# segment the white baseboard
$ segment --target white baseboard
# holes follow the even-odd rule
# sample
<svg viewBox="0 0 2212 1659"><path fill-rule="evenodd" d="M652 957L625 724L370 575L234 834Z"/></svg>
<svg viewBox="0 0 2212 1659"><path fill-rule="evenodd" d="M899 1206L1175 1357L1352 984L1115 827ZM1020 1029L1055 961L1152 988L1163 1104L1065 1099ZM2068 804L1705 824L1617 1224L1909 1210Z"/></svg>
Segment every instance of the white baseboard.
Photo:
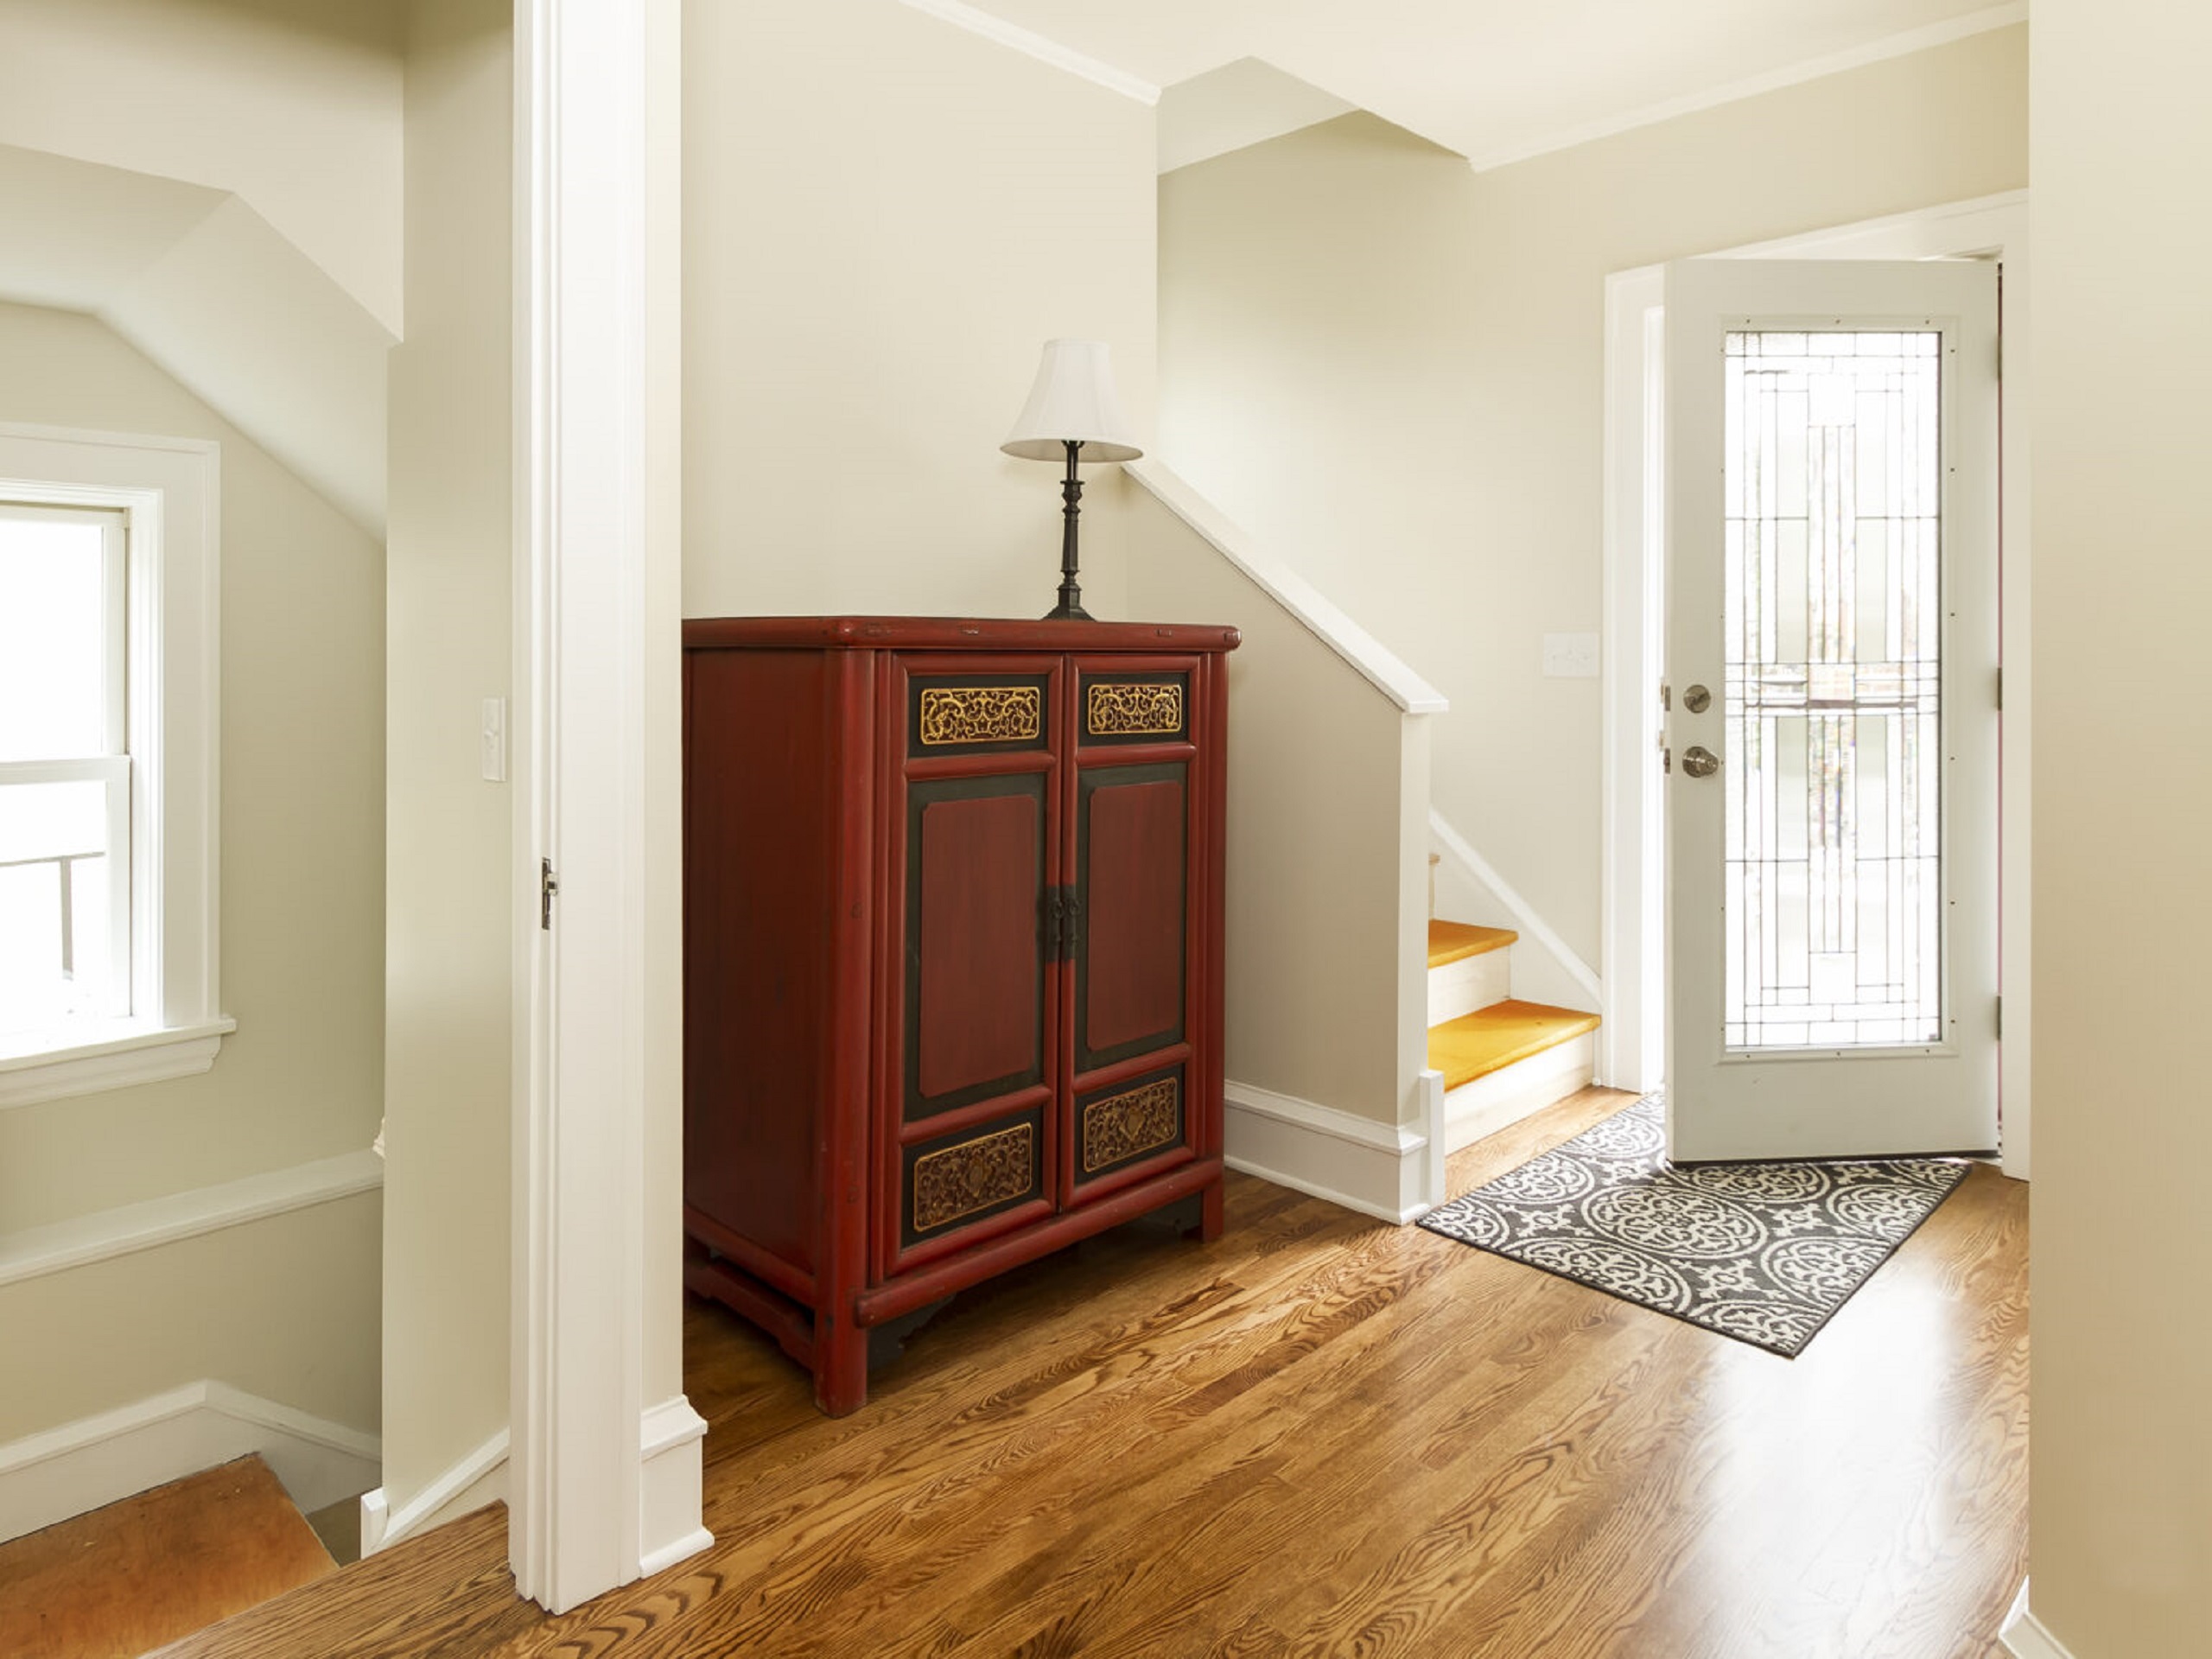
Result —
<svg viewBox="0 0 2212 1659"><path fill-rule="evenodd" d="M1446 1096L1446 1152L1456 1152L1526 1118L1588 1085L1594 1073L1596 1033L1586 1033L1451 1090Z"/></svg>
<svg viewBox="0 0 2212 1659"><path fill-rule="evenodd" d="M1605 1014L1604 989L1599 976L1448 821L1432 807L1428 818L1433 845L1445 855L1440 869L1443 910L1463 919L1511 927L1518 933L1512 976L1523 999Z"/></svg>
<svg viewBox="0 0 2212 1659"><path fill-rule="evenodd" d="M2017 1659L2074 1659L2069 1649L2042 1625L2029 1608L2029 1580L2024 1580L1999 1638L2003 1647Z"/></svg>
<svg viewBox="0 0 2212 1659"><path fill-rule="evenodd" d="M701 1525L703 1442L708 1425L680 1394L648 1409L642 1417L640 1459L640 1575L647 1578L711 1546L714 1536Z"/></svg>
<svg viewBox="0 0 2212 1659"><path fill-rule="evenodd" d="M361 1496L360 1543L363 1558L505 1497L509 1433L503 1428L442 1472L397 1511L391 1510L385 1491L381 1487Z"/></svg>
<svg viewBox="0 0 2212 1659"><path fill-rule="evenodd" d="M154 1487L257 1452L304 1514L357 1494L378 1478L381 1446L373 1434L321 1420L211 1379L194 1382L0 1446L0 1541L14 1538Z"/></svg>
<svg viewBox="0 0 2212 1659"><path fill-rule="evenodd" d="M680 1395L650 1408L642 1416L640 1439L640 1576L650 1576L712 1545L712 1535L699 1525L702 1494L703 1440L709 1426ZM365 1557L447 1523L506 1496L510 1435L504 1428L438 1477L396 1513L381 1488L361 1498L361 1550Z"/></svg>
<svg viewBox="0 0 2212 1659"><path fill-rule="evenodd" d="M1410 1222L1431 1208L1428 1136L1411 1128L1382 1124L1325 1106L1232 1080L1225 1083L1225 1160L1230 1167L1396 1224Z"/></svg>

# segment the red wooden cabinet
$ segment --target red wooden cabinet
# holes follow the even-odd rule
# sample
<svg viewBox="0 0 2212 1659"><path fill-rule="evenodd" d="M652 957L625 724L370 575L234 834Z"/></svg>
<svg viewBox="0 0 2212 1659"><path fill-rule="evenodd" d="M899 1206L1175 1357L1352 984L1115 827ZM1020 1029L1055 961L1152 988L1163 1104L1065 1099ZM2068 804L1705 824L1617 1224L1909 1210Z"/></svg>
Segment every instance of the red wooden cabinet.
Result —
<svg viewBox="0 0 2212 1659"><path fill-rule="evenodd" d="M821 1408L839 1415L862 1404L870 1357L887 1357L904 1326L956 1290L1138 1215L1189 1199L1201 1237L1221 1228L1224 655L1238 643L1233 628L1083 622L772 618L699 620L685 624L685 1200L688 1285L756 1320L812 1371Z"/></svg>

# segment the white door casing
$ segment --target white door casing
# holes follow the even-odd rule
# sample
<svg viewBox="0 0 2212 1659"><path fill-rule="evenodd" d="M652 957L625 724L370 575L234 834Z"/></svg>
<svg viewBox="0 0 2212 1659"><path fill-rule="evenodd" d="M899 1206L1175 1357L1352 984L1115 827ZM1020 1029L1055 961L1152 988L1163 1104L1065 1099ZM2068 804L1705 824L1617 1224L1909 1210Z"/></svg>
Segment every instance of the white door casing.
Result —
<svg viewBox="0 0 2212 1659"><path fill-rule="evenodd" d="M680 1363L654 1344L676 1322L652 1318L651 1298L675 1294L676 1220L652 1160L669 1155L667 1062L648 1052L666 1030L648 1003L648 982L666 982L677 938L656 916L676 773L668 759L676 643L675 383L652 359L668 348L673 303L677 0L523 0L516 6L516 742L512 1378L508 1550L518 1591L557 1613L711 1543L700 1524L701 1421L679 1392L655 1400ZM541 859L558 874L549 926L542 925Z"/></svg>
<svg viewBox="0 0 2212 1659"><path fill-rule="evenodd" d="M1675 762L1668 783L1670 1017L1667 1061L1671 1153L1681 1160L1979 1150L1996 1146L1997 750L1996 270L1986 264L1705 260L1669 266L1667 288L1668 677L1675 694L1665 731ZM1729 331L1872 329L1941 331L1942 385L1941 895L1933 899L1944 931L1940 1035L1884 1047L1731 1048L1723 1038L1724 927L1733 925L1724 912L1721 849L1725 792L1743 757L1728 753L1722 645L1723 342ZM1721 772L1690 778L1682 762L1694 744L1720 756ZM1710 706L1693 713L1682 695L1693 683L1710 687Z"/></svg>

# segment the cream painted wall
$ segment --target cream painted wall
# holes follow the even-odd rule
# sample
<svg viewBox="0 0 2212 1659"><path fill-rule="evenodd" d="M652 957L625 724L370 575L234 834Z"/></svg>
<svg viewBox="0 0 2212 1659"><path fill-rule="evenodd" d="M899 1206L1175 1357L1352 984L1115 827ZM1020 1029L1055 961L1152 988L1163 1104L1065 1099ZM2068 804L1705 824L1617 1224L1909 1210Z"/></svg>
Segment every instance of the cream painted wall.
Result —
<svg viewBox="0 0 2212 1659"><path fill-rule="evenodd" d="M1425 746L1408 755L1404 728L1435 717L1412 719L1147 492L1133 491L1128 540L1131 595L1158 615L1237 626L1243 641L1230 658L1229 845L1226 875L1225 1071L1230 1079L1389 1125L1411 1115L1425 1000L1401 995L1404 869L1425 892L1425 863L1400 856L1407 794L1426 802ZM1425 839L1425 806L1410 813ZM1426 912L1416 897L1410 909L1415 922Z"/></svg>
<svg viewBox="0 0 2212 1659"><path fill-rule="evenodd" d="M383 550L99 322L73 315L0 304L0 420L215 440L221 447L220 974L223 1007L239 1021L207 1074L0 1111L0 1231L11 1231L365 1147L375 1133L380 1095L382 997Z"/></svg>
<svg viewBox="0 0 2212 1659"><path fill-rule="evenodd" d="M2201 1314L2212 1242L2201 1173L2212 1161L2212 1122L2202 1098L2202 939L2212 921L2203 828L2212 811L2212 706L2203 692L2203 622L2212 607L2212 502L2201 480L2212 436L2212 316L2202 291L2212 251L2203 182L2212 176L2212 124L2202 88L2212 53L2212 10L2149 0L2037 0L2031 81L2037 421L2031 494L2035 528L2034 972L2037 989L2031 1598L2034 1616L2077 1659L2212 1652L2212 1328Z"/></svg>
<svg viewBox="0 0 2212 1659"><path fill-rule="evenodd" d="M401 332L402 8L392 0L0 0L0 141L237 193L340 283L392 334Z"/></svg>
<svg viewBox="0 0 2212 1659"><path fill-rule="evenodd" d="M510 695L512 54L509 8L499 0L418 0L408 37L407 340L392 354L388 612L386 1126L384 1389L386 1501L395 1511L507 1423L509 1393L510 982L511 789L480 778L478 738L480 700Z"/></svg>
<svg viewBox="0 0 2212 1659"><path fill-rule="evenodd" d="M0 1288L0 1443L74 1422L201 1379L213 1379L340 1426L374 1432L378 1425L379 1203L372 1192Z"/></svg>
<svg viewBox="0 0 2212 1659"><path fill-rule="evenodd" d="M1048 336L1107 339L1131 417L1147 439L1153 428L1154 137L1153 110L889 0L820 0L776 8L692 0L684 11L685 613L691 615L845 611L1025 616L1050 608L1058 582L1059 500L1054 469L1000 454ZM1127 497L1110 467L1086 497L1084 592L1096 615L1125 614L1119 519Z"/></svg>
<svg viewBox="0 0 2212 1659"><path fill-rule="evenodd" d="M1354 115L1160 179L1160 454L1173 467L1446 693L1452 704L1434 731L1434 804L1588 963L1599 959L1600 681L1543 677L1541 635L1601 629L1604 277L1614 270L2021 186L2025 182L2025 29L2014 27L1484 173L1370 116Z"/></svg>
<svg viewBox="0 0 2212 1659"><path fill-rule="evenodd" d="M0 304L0 421L211 439L221 445L221 993L238 1026L207 1074L0 1111L0 1232L17 1230L365 1147L375 1133L381 1095L383 549L98 321L73 315ZM377 1203L365 1198L0 1288L0 1441L208 1376L354 1427L376 1424Z"/></svg>

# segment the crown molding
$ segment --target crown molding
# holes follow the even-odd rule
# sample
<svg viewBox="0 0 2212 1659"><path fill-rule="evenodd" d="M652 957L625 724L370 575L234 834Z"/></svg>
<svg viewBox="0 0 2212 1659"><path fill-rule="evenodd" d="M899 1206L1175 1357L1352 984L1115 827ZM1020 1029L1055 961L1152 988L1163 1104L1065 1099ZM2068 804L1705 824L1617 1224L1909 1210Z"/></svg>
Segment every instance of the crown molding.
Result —
<svg viewBox="0 0 2212 1659"><path fill-rule="evenodd" d="M1687 95L1655 103L1469 156L1469 165L1478 174L1806 82L1935 48L2029 21L2028 0L2007 0L2002 3Z"/></svg>

